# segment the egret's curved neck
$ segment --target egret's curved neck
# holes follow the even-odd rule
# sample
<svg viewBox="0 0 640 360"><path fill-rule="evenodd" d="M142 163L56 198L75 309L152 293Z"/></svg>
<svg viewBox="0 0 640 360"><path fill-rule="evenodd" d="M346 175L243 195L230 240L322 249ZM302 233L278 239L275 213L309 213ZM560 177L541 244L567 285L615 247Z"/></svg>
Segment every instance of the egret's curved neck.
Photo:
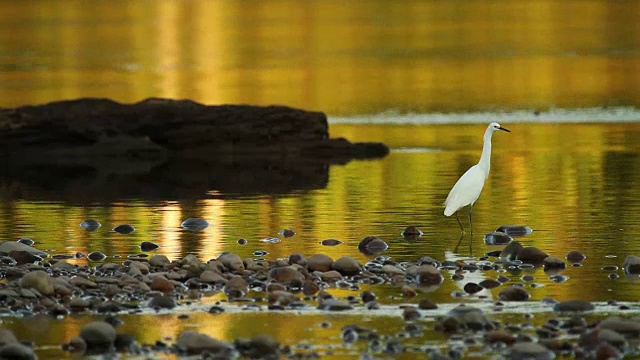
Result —
<svg viewBox="0 0 640 360"><path fill-rule="evenodd" d="M492 135L493 131L488 127L484 135L484 141L482 154L480 159L477 165L485 172L485 176L488 176L490 168L490 161L492 144L491 143Z"/></svg>

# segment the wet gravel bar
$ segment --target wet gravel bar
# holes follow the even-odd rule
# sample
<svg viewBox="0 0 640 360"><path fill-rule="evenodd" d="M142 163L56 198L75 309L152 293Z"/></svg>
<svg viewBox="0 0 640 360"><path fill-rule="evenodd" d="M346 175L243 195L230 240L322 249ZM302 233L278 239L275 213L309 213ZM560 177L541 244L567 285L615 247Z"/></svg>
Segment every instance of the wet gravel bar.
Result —
<svg viewBox="0 0 640 360"><path fill-rule="evenodd" d="M555 256L512 239L500 249L478 258L456 261L441 261L426 255L411 261L397 262L383 254L388 245L383 239L368 235L357 245L359 251L371 258L364 264L349 255L335 258L325 254L291 254L285 258L268 260L261 257L245 258L225 251L213 259L201 259L194 253L175 260L154 252L159 247L151 242L140 243L141 253L119 258L100 253L51 254L38 248L32 238L0 242L0 318L8 325L35 318L84 319L76 334L72 334L59 344L42 344L18 339L9 325L0 329L0 358L33 359L38 357L106 354L132 358L151 356L200 356L213 359L253 358L267 359L290 358L353 358L371 359L381 356L409 356L418 353L432 359L462 358L468 356L489 358L497 353L511 359L550 359L561 356L589 359L603 359L640 355L637 349L640 327L638 304L612 301L594 303L578 299L560 302L550 298L532 302L528 288L535 288L535 276L524 274L517 283L506 275L539 268L555 282L564 282L562 271L568 266L579 266L586 257L577 250ZM329 339L312 338L296 343L266 331L249 337L221 339L187 328L168 337L143 341L128 333L139 316L171 317L185 321L206 322L209 317L242 317L248 315L263 319L263 326L277 320L263 317L270 314L318 319L314 325L334 333ZM499 275L479 282L467 281L462 290L451 293L452 303L432 303L429 293L437 290L445 280L461 281L468 275L479 272ZM485 236L487 243L510 236L524 236L532 231L514 227L503 227ZM628 256L621 266L627 276L636 276L640 270L640 257ZM204 219L189 219L181 224L196 232L210 225ZM91 232L100 226L100 222L90 219L80 225ZM113 229L127 235L136 229L123 223ZM422 236L420 229L409 227L403 232L411 236ZM346 246L340 240L328 239L326 246ZM267 238L259 241L277 244L280 238ZM296 231L285 228L281 233L293 237ZM385 326L376 326L372 319L384 319ZM497 299L486 296L486 290L497 293Z"/></svg>

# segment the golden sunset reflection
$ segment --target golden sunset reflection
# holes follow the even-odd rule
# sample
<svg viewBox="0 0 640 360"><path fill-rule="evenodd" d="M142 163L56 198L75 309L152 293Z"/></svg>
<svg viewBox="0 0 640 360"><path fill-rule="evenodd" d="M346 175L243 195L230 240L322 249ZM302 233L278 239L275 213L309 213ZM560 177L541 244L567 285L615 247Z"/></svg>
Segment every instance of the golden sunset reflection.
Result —
<svg viewBox="0 0 640 360"><path fill-rule="evenodd" d="M108 97L128 103L150 97L188 98L208 104L233 103L269 104L276 103L340 114L380 113L389 109L419 112L469 110L487 108L530 108L639 105L640 63L637 45L640 33L635 16L640 10L638 2L591 0L578 2L526 1L457 3L396 1L384 4L370 1L242 2L196 0L187 2L158 1L153 3L120 1L118 6L101 2L2 1L0 15L0 85L0 106L10 106L89 96Z"/></svg>

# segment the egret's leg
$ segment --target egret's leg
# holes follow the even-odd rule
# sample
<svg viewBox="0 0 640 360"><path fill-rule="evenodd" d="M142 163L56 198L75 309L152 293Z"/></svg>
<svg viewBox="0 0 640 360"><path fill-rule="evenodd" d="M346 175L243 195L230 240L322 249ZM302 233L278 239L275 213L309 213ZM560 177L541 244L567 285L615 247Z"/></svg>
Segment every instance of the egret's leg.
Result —
<svg viewBox="0 0 640 360"><path fill-rule="evenodd" d="M472 234L473 234L472 219L472 213L473 205L470 206L469 215L470 232Z"/></svg>
<svg viewBox="0 0 640 360"><path fill-rule="evenodd" d="M458 214L456 211L455 215L456 213L456 219L460 227L462 233L464 233L464 230L462 225L459 219Z"/></svg>

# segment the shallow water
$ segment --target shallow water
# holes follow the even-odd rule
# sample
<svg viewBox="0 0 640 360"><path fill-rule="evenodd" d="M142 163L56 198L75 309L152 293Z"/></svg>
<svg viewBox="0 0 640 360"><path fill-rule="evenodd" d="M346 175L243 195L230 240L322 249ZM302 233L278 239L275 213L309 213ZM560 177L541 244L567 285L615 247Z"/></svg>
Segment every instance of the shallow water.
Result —
<svg viewBox="0 0 640 360"><path fill-rule="evenodd" d="M638 281L626 278L620 269L615 280L601 267L622 264L628 254L640 255L640 111L640 52L639 1L484 1L462 2L293 1L83 2L80 1L0 1L0 108L90 96L133 102L150 96L193 99L208 104L228 103L285 104L329 113L331 136L358 141L383 141L393 150L385 159L318 168L313 183L272 185L281 175L262 179L224 166L213 186L205 187L187 172L180 178L110 172L75 170L60 178L41 168L25 174L6 168L0 175L0 241L29 237L52 255L103 251L110 261L123 261L127 255L140 253L139 243L150 240L162 246L154 252L176 260L191 252L206 261L227 250L248 258L261 249L271 261L298 252L308 255L323 252L335 258L348 254L363 263L372 258L357 251L357 243L366 236L377 235L390 245L384 255L400 263L430 256L438 260L475 259L498 247L483 244L482 235L506 224L529 225L534 233L516 240L562 258L571 250L581 250L587 257L582 266L565 269L566 282L556 283L542 270L464 273L464 280L453 281L448 271L440 288L405 301L397 287L387 284L371 288L384 304L416 303L425 296L445 308L460 300L490 307L500 288L459 299L452 296L468 282L505 275L525 286L532 296L529 305L549 296L558 300L627 301L637 307ZM262 312L214 315L194 311L187 320L179 320L176 313L157 315L123 315L124 329L142 343L152 343L191 328L228 341L268 331L284 344L310 343L337 359L358 358L362 349L339 346L339 327L356 322L396 334L404 325L396 311L375 316ZM491 174L474 209L474 236L461 238L456 220L442 216L442 203L457 178L479 158L484 125L496 119L513 132L495 134ZM0 325L13 329L20 339L35 341L40 358L64 357L58 345L71 339L92 316L69 316L63 319L39 316L25 318L1 317ZM205 218L212 225L200 233L185 231L179 224L189 217ZM442 346L445 336L432 330L432 319L424 320L429 345ZM425 235L410 243L399 235L407 225L417 225ZM286 227L298 234L273 245L258 240L275 237ZM110 229L125 222L137 228L131 235L119 235ZM90 233L78 224L91 217L104 225ZM331 248L319 244L324 239L337 238L345 243ZM358 291L329 289L336 296L358 295ZM274 191L256 190L255 183L268 182ZM510 308L505 316L519 319L521 309ZM253 183L248 192L227 185ZM207 304L223 299L220 295L202 300ZM326 330L318 325L326 319L333 325ZM522 281L523 274L532 274L534 281Z"/></svg>

